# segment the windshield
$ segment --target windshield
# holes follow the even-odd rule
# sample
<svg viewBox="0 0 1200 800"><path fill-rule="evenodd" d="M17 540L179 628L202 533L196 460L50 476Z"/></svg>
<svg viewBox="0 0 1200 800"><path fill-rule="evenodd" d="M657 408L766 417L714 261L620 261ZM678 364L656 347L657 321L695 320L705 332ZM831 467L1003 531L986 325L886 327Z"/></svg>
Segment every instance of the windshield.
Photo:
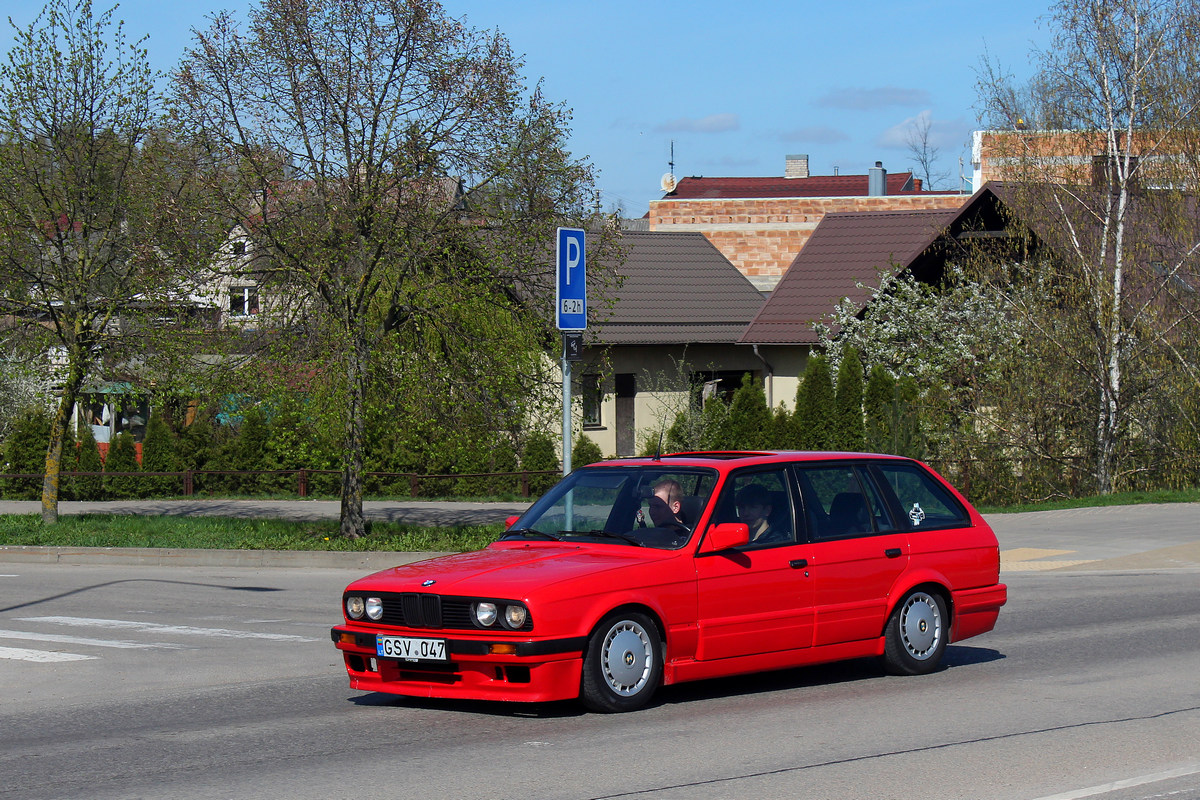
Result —
<svg viewBox="0 0 1200 800"><path fill-rule="evenodd" d="M576 540L583 539L664 549L683 548L707 505L718 475L714 470L653 465L639 466L589 467L572 472L533 505L501 538Z"/></svg>

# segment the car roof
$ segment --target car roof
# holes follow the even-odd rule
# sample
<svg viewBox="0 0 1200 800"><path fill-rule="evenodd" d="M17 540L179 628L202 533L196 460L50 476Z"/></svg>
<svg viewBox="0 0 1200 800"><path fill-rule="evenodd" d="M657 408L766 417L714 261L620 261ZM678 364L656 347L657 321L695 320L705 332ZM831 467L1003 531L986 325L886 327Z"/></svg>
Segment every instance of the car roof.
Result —
<svg viewBox="0 0 1200 800"><path fill-rule="evenodd" d="M901 456L860 452L771 450L773 451L698 451L673 453L652 457L623 458L599 462L589 466L653 466L660 467L665 465L690 466L724 467L805 461L810 462L861 459L912 460Z"/></svg>

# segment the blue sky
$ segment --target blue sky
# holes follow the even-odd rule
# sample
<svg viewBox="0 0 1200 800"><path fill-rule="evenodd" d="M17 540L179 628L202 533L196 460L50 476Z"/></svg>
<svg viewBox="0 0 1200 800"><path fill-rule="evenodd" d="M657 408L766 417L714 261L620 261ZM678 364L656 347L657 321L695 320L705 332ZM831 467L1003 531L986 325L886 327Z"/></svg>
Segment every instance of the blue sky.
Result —
<svg viewBox="0 0 1200 800"><path fill-rule="evenodd" d="M541 0L442 0L448 12L479 28L499 28L525 60L529 83L541 78L547 96L574 109L572 149L597 166L604 210L620 207L629 217L645 214L650 200L661 197L660 178L668 169L673 141L676 176L782 176L786 154L809 154L811 174L863 174L878 159L893 173L912 167L903 134L921 114L928 115L941 167L952 177L938 188L959 189L959 156L970 175L968 136L977 126L976 69L985 50L1019 76L1027 74L1031 45L1045 46L1049 33L1039 21L1047 12L1050 0L1012 0L1004 4L937 0L747 1L611 0L602 4ZM195 27L206 27L206 15L218 9L244 10L247 0L180 0L123 0L117 12L130 36L149 35L147 45L155 67L167 71L177 62ZM39 9L33 0L0 0L0 17L27 26ZM3 50L11 43L11 30L4 25ZM110 7L104 0L93 0L97 11Z"/></svg>

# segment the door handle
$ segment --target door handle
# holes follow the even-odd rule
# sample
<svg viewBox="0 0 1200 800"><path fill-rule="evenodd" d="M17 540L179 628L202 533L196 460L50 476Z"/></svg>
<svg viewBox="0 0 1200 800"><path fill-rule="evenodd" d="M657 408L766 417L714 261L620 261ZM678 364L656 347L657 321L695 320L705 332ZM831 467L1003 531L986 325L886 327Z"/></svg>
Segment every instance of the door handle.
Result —
<svg viewBox="0 0 1200 800"><path fill-rule="evenodd" d="M890 559L899 558L902 554L902 550L899 548L892 548L885 550L885 556Z"/></svg>
<svg viewBox="0 0 1200 800"><path fill-rule="evenodd" d="M791 568L798 569L803 568L808 566L807 559L800 558L802 559L797 559L789 561L789 565Z"/></svg>

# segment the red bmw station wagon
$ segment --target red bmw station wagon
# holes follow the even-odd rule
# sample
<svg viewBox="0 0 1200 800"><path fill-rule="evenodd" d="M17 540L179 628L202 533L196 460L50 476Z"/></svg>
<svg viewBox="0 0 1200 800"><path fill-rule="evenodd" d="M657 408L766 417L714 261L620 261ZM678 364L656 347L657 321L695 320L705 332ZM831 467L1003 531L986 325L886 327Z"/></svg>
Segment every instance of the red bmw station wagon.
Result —
<svg viewBox="0 0 1200 800"><path fill-rule="evenodd" d="M1008 593L999 580L999 551L995 533L963 497L928 467L909 458L830 452L700 452L601 462L574 471L511 523L499 541L480 551L449 555L378 572L350 584L343 594L343 622L330 631L355 689L411 696L512 701L552 701L579 697L593 711L627 711L642 707L663 684L875 656L890 673L921 674L937 669L946 645L992 630Z"/></svg>

